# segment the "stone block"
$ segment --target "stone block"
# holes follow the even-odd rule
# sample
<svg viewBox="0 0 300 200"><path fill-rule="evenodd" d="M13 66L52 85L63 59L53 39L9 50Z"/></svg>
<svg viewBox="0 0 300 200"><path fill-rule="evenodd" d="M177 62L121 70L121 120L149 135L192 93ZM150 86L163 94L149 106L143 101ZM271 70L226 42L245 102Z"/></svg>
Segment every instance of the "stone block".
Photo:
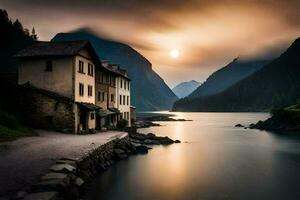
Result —
<svg viewBox="0 0 300 200"><path fill-rule="evenodd" d="M55 164L57 165L53 165L50 169L51 171L58 172L64 172L66 173L71 172L75 172L76 168L73 166L69 164Z"/></svg>
<svg viewBox="0 0 300 200"><path fill-rule="evenodd" d="M68 178L68 175L63 173L59 173L52 172L48 173L42 177L42 180L50 180L57 179L61 179L63 180Z"/></svg>
<svg viewBox="0 0 300 200"><path fill-rule="evenodd" d="M56 200L60 199L58 197L58 193L56 192L41 192L39 193L32 193L27 195L23 200Z"/></svg>

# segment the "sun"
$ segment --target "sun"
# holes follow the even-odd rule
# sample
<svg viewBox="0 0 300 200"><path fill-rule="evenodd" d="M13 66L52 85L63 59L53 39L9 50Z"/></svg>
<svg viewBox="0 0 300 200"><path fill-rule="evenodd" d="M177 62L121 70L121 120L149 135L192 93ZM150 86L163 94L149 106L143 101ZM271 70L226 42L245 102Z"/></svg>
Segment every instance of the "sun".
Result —
<svg viewBox="0 0 300 200"><path fill-rule="evenodd" d="M178 57L180 53L178 49L172 49L169 54L171 55L169 56L175 59L178 58Z"/></svg>

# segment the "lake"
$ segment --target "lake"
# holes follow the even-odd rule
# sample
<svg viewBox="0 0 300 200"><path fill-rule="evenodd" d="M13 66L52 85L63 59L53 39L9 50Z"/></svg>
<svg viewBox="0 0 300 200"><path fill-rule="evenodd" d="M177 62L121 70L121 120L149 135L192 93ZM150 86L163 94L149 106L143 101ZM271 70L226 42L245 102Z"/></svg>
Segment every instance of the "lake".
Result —
<svg viewBox="0 0 300 200"><path fill-rule="evenodd" d="M166 146L155 146L145 155L133 156L114 165L96 179L86 197L89 200L137 200L141 199L150 200L218 200L226 199L231 200L239 199L246 200L260 199L264 200L271 199L300 200L300 137L296 135L288 136L262 131L233 127L239 123L246 125L268 118L270 114L262 113L175 113L175 117L194 120L185 122L159 122L164 126L140 129L139 132L147 133L151 132L161 136L168 136L173 139L179 139L183 143Z"/></svg>

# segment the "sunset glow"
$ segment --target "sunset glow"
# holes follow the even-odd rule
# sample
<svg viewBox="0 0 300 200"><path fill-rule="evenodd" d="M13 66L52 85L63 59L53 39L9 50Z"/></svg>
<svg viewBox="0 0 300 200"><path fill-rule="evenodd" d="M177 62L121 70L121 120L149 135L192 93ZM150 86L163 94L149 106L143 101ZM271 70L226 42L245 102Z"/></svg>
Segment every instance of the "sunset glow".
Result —
<svg viewBox="0 0 300 200"><path fill-rule="evenodd" d="M170 52L170 56L175 59L179 56L180 53L178 49L172 49Z"/></svg>
<svg viewBox="0 0 300 200"><path fill-rule="evenodd" d="M61 0L59 4L40 0L34 1L4 0L0 2L0 7L7 9L13 18L22 19L24 26L31 28L33 24L41 40L49 40L59 32L67 32L81 28L90 28L102 37L127 43L145 56L152 64L154 70L158 72L171 87L182 81L194 79L203 81L214 71L227 64L236 57L249 57L264 56L267 51L269 56L274 57L279 55L290 45L292 41L300 35L299 11L300 7L300 1L294 0L289 1L275 0L271 3L267 0L239 1L235 0L217 1L192 0L188 3L180 0L142 1L133 0L129 2L117 0L97 2L89 0L84 3L80 1Z"/></svg>

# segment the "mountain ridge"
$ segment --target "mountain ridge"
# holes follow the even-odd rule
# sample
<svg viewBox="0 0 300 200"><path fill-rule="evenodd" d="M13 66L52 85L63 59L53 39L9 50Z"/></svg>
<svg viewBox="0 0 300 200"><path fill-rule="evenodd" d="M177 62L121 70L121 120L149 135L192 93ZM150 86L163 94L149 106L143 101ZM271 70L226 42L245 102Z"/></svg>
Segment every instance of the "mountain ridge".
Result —
<svg viewBox="0 0 300 200"><path fill-rule="evenodd" d="M174 93L178 98L183 98L187 96L193 92L201 83L194 80L190 80L192 81L188 81L182 82L176 85L172 90Z"/></svg>
<svg viewBox="0 0 300 200"><path fill-rule="evenodd" d="M233 85L239 81L245 78L253 73L258 70L270 61L261 59L259 60L242 60L238 57L234 59L230 62L230 63L211 74L204 83L200 86L193 92L188 96L191 97L199 97L213 95L221 92Z"/></svg>
<svg viewBox="0 0 300 200"><path fill-rule="evenodd" d="M235 111L268 111L273 108L289 106L297 103L300 98L300 61L299 57L300 49L300 38L297 38L285 52L265 66L248 77L242 80L219 94L209 96L190 99L186 98L178 101L174 104L173 109L175 111L217 111L222 112L226 111L230 112Z"/></svg>

